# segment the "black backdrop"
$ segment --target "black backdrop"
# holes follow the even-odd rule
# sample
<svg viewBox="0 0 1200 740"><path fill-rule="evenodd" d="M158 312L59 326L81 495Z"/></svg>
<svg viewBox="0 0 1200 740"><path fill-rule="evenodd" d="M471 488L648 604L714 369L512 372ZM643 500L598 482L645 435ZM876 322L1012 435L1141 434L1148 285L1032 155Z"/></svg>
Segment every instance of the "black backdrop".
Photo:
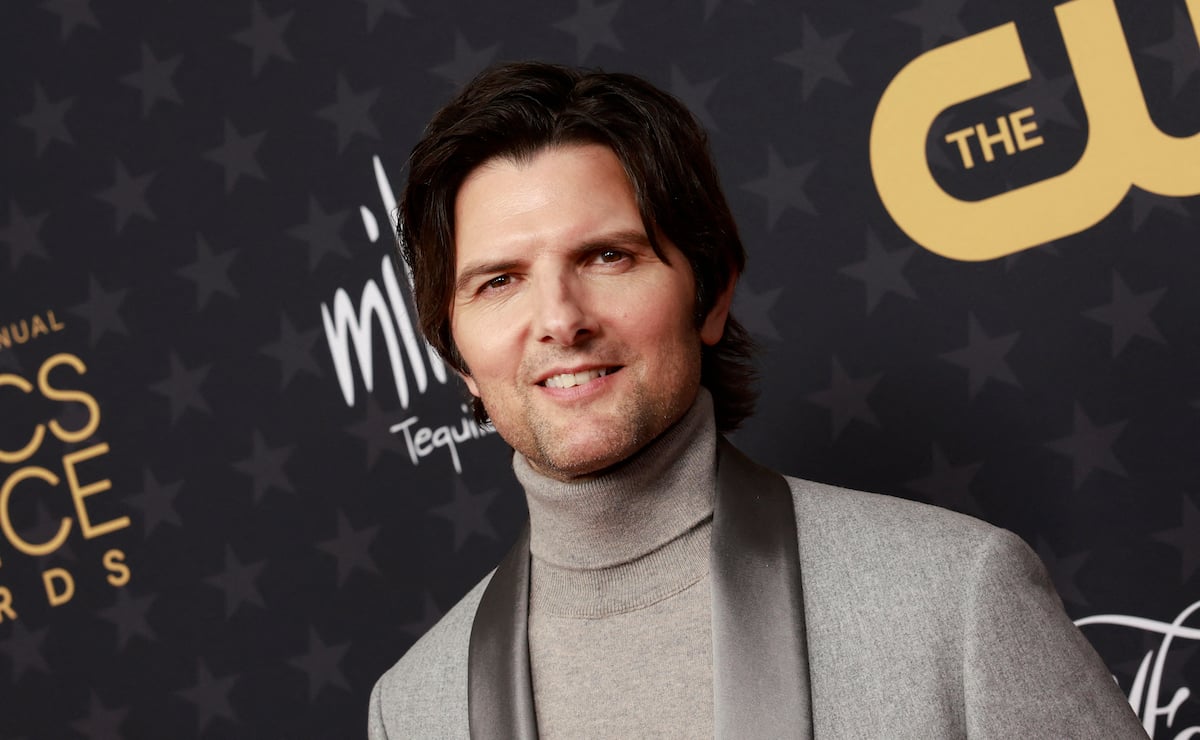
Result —
<svg viewBox="0 0 1200 740"><path fill-rule="evenodd" d="M1094 225L1086 220L1027 249L1009 234L1039 215L1019 211L956 244L1005 243L1012 255L975 263L937 255L899 227L872 175L890 157L923 152L941 189L972 202L1036 186L1073 167L1100 121L1090 119L1051 3L971 0L442 2L380 0L347 3L22 1L0 3L4 130L0 231L0 738L361 737L372 681L501 556L525 516L502 441L465 425L461 391L410 337L406 285L388 282L388 199L423 124L456 86L493 60L534 57L641 73L682 97L705 123L751 257L734 309L763 345L761 411L734 439L761 461L792 474L938 503L1015 530L1043 556L1073 618L1104 617L1083 628L1160 738L1200 725L1200 701L1177 690L1200 686L1200 618L1188 611L1200 602L1200 153L1200 51L1196 0L1117 0L1124 36L1104 56L1131 59L1154 125L1179 141L1172 171L1186 182L1172 193L1146 180ZM871 159L872 120L888 82L921 53L1014 21L1033 78L968 101L951 100L917 139L878 129L882 149ZM1106 177L1126 179L1156 131L1108 141ZM1092 176L1052 203L1058 211L1096 211ZM1070 6L1098 24L1115 8L1112 0L1079 0ZM897 108L916 110L945 92L932 83ZM994 137L988 162L978 134Z"/></svg>

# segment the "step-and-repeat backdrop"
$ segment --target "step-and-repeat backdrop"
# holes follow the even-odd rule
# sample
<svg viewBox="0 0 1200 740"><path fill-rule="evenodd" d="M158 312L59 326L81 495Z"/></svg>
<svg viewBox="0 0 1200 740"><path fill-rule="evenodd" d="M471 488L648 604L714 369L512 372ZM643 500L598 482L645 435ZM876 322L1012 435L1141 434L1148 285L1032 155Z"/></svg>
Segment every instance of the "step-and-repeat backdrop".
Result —
<svg viewBox="0 0 1200 740"><path fill-rule="evenodd" d="M1200 272L1200 3L1195 0L1024 0L731 0L510 2L390 0L314 4L271 0L201 3L22 0L0 6L4 156L0 204L0 738L338 738L362 736L372 681L499 559L526 516L502 440L473 426L459 386L416 335L408 286L389 267L393 200L423 122L461 84L492 61L533 57L642 74L682 98L706 126L751 257L734 309L761 343L761 410L734 440L760 460L790 474L937 503L1015 530L1044 558L1066 605L1156 737L1191 737L1200 731Z"/></svg>

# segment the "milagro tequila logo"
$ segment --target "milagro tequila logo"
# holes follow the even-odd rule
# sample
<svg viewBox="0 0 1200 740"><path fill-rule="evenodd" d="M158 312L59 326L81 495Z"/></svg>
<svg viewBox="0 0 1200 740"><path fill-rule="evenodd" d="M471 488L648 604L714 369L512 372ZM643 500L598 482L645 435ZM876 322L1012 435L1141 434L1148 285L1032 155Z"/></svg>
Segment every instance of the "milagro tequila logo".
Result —
<svg viewBox="0 0 1200 740"><path fill-rule="evenodd" d="M1200 629L1184 625L1200 608L1200 600L1185 609L1170 623L1135 616L1117 615L1099 615L1076 620L1076 626L1106 625L1135 630L1162 636L1157 650L1149 650L1142 660L1128 691L1129 701L1150 738L1154 738L1160 722L1164 723L1164 728L1175 733L1174 723L1178 710L1191 696L1191 690L1185 686L1177 687L1164 702L1164 690L1169 691L1163 684L1164 669L1170 652L1177 640L1200 640ZM1179 729L1172 740L1188 740L1200 737L1200 725Z"/></svg>
<svg viewBox="0 0 1200 740"><path fill-rule="evenodd" d="M331 304L321 303L322 321L340 389L347 406L356 406L356 385L355 360L365 391L373 393L375 382L375 330L382 335L396 392L402 408L408 409L414 394L423 394L430 388L430 376L441 385L447 384L447 369L432 347L420 336L413 320L415 309L410 310L412 278L407 265L402 266L407 279L403 291L389 256L382 257L380 273L382 285L374 279L368 280L362 288L357 306L345 289L337 288ZM403 435L407 451L413 464L441 449L445 449L456 472L462 472L458 445L493 434L494 429L477 425L466 404L459 406L461 414L453 423L432 426L422 425L418 417L412 416L392 426L390 431ZM374 174L391 233L395 233L396 202L389 180L377 155L373 160ZM375 244L380 238L379 223L372 210L360 205L360 213L368 239Z"/></svg>

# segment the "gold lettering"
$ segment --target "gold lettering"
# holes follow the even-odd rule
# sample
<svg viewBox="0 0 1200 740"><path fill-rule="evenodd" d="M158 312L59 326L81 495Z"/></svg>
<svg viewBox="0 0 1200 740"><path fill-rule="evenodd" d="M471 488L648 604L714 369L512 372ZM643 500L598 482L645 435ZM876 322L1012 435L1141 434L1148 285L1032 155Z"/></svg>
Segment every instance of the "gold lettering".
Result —
<svg viewBox="0 0 1200 740"><path fill-rule="evenodd" d="M1030 137L1027 135L1038 130L1036 121L1024 122L1035 113L1033 107L1027 107L1018 111L1009 114L1009 118L1018 149L1024 151L1042 145L1044 141L1042 135Z"/></svg>
<svg viewBox="0 0 1200 740"><path fill-rule="evenodd" d="M66 364L73 368L80 376L86 374L87 369L83 362L73 354L60 353L49 358L42 364L38 374L38 386L44 396L50 400L81 403L88 409L88 422L80 429L72 432L64 429L56 420L50 420L49 425L54 435L64 442L73 443L85 440L95 432L100 422L100 408L94 397L84 391L74 390L63 390L52 387L49 383L49 373L59 365Z"/></svg>
<svg viewBox="0 0 1200 740"><path fill-rule="evenodd" d="M31 319L31 337L35 338L40 335L49 333L49 329L42 318L36 315Z"/></svg>
<svg viewBox="0 0 1200 740"><path fill-rule="evenodd" d="M10 324L13 340L18 344L23 344L29 340L29 329L27 320L22 319L19 323L14 323Z"/></svg>
<svg viewBox="0 0 1200 740"><path fill-rule="evenodd" d="M976 133L974 127L969 127L948 134L945 138L946 143L956 143L965 169L972 169L974 166L974 159L967 140Z"/></svg>
<svg viewBox="0 0 1200 740"><path fill-rule="evenodd" d="M109 574L106 579L113 587L124 587L129 581L131 576L131 572L129 568L125 563L125 556L124 552L118 549L111 549L106 551L103 557L103 563Z"/></svg>
<svg viewBox="0 0 1200 740"><path fill-rule="evenodd" d="M12 341L10 335L8 326L2 326L0 329L0 345L2 345L6 348L12 348Z"/></svg>
<svg viewBox="0 0 1200 740"><path fill-rule="evenodd" d="M53 310L48 310L46 313L49 321L50 327L53 331L60 331L65 328L65 325L57 320Z"/></svg>
<svg viewBox="0 0 1200 740"><path fill-rule="evenodd" d="M6 587L0 586L0 624L4 623L4 617L7 616L9 620L14 621L17 619L17 615L12 606L12 595L10 590Z"/></svg>
<svg viewBox="0 0 1200 740"><path fill-rule="evenodd" d="M29 443L21 449L15 452L7 451L0 449L0 463L11 464L20 463L32 456L40 446L44 438L45 428L43 424L38 424ZM0 386L15 386L27 394L31 392L34 387L28 381L19 376L11 374L0 374Z"/></svg>
<svg viewBox="0 0 1200 740"><path fill-rule="evenodd" d="M1006 154L1011 155L1015 153L1015 144L1011 135L1006 117L1002 116L997 118L998 134L988 134L985 124L981 123L976 126L976 132L985 161L992 162L996 159L992 146L997 143L1003 143Z"/></svg>
<svg viewBox="0 0 1200 740"><path fill-rule="evenodd" d="M56 567L45 570L42 575L47 598L51 606L57 607L70 601L73 597L75 590L74 580L70 573L62 568ZM55 586L55 581L63 585L61 590Z"/></svg>
<svg viewBox="0 0 1200 740"><path fill-rule="evenodd" d="M8 478L0 489L0 528L13 546L24 554L32 556L43 556L56 551L66 539L70 531L71 523L70 518L64 518L57 533L54 537L42 544L29 543L18 534L12 524L10 512L10 497L17 484L28 478L38 478L56 487L60 479L51 472L41 467L29 466L19 470Z"/></svg>
<svg viewBox="0 0 1200 740"><path fill-rule="evenodd" d="M109 453L108 443L101 443L63 456L63 464L83 535L85 539L92 539L129 526L130 520L128 516L122 516L96 525L92 524L84 502L85 498L110 489L112 485L109 478L93 482L85 486L80 485L75 467L80 463Z"/></svg>

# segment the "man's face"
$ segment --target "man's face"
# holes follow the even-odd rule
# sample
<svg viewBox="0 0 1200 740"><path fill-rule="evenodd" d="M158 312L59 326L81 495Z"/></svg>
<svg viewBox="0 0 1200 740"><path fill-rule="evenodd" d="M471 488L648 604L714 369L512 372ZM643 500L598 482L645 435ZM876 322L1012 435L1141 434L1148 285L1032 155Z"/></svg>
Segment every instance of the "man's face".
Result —
<svg viewBox="0 0 1200 740"><path fill-rule="evenodd" d="M470 374L463 377L472 393L481 398L500 434L540 472L561 480L593 473L626 459L666 429L686 411L699 391L701 343L716 344L723 331L733 284L698 329L693 316L695 295L694 276L684 255L661 235L658 242L671 264L660 261L649 244L628 179L613 151L601 145L574 145L543 150L523 165L500 157L475 169L462 184L455 204L456 284L451 309L452 336Z"/></svg>

